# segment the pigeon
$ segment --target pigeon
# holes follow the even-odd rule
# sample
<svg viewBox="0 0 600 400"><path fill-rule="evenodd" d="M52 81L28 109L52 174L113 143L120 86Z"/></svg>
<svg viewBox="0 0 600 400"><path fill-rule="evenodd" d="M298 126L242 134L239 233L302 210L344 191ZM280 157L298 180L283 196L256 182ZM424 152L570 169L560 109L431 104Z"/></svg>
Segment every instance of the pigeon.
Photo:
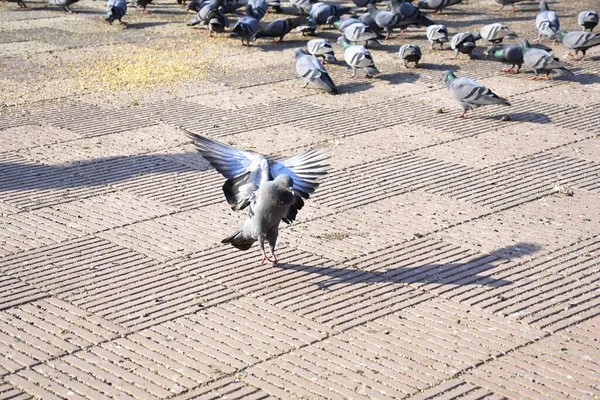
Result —
<svg viewBox="0 0 600 400"><path fill-rule="evenodd" d="M152 3L153 0L136 0L136 7L139 11L143 11L145 14L149 14L150 13L147 9L147 5L151 3Z"/></svg>
<svg viewBox="0 0 600 400"><path fill-rule="evenodd" d="M392 12L379 10L377 8L374 4L368 4L367 9L379 27L385 30L386 34L384 40L388 39L394 27L396 27L400 21L402 17L399 15Z"/></svg>
<svg viewBox="0 0 600 400"><path fill-rule="evenodd" d="M3 0L3 3L10 2L16 2L20 9L25 9L29 10L29 8L25 3L23 0Z"/></svg>
<svg viewBox="0 0 600 400"><path fill-rule="evenodd" d="M335 5L331 5L323 2L320 2L313 4L310 10L310 16L316 21L318 25L322 25L327 23L327 19L331 16L340 16L347 13L351 11L351 7L343 7Z"/></svg>
<svg viewBox="0 0 600 400"><path fill-rule="evenodd" d="M337 16L333 15L327 18L327 23L328 25L337 29L338 31L343 32L345 28L352 24L361 22L358 17L354 16L349 16L345 18L341 18Z"/></svg>
<svg viewBox="0 0 600 400"><path fill-rule="evenodd" d="M545 36L549 39L555 39L556 35L560 28L560 23L557 14L549 9L547 4L545 0L540 2L540 13L536 17L536 26L538 30L538 34L537 41L540 41L542 36Z"/></svg>
<svg viewBox="0 0 600 400"><path fill-rule="evenodd" d="M311 150L284 160L276 161L269 157L250 151L241 150L186 131L187 136L194 140L196 148L209 163L222 175L227 179L222 189L228 202L236 212L249 206L249 216L236 232L221 241L242 250L248 250L257 240L263 257L262 262L268 261L274 264L278 263L275 251L279 225L283 221L289 224L295 220L298 212L304 205L304 200L309 198L319 186L319 179L325 176L328 167L325 154L319 150ZM272 259L268 257L265 251L265 240L269 243Z"/></svg>
<svg viewBox="0 0 600 400"><path fill-rule="evenodd" d="M319 60L314 55L310 55L300 48L296 48L294 52L296 60L296 70L299 76L304 79L306 86L310 85L316 88L324 90L329 93L333 94L337 94L339 93L337 88L330 77L327 71Z"/></svg>
<svg viewBox="0 0 600 400"><path fill-rule="evenodd" d="M588 49L600 45L600 34L596 34L580 31L569 32L562 30L557 33L557 40L563 44L568 49L575 53L569 52L569 56L570 56L577 60L582 60L585 56ZM582 52L582 56L577 59L577 55L580 50Z"/></svg>
<svg viewBox="0 0 600 400"><path fill-rule="evenodd" d="M481 38L492 43L493 44L497 44L502 42L504 38L511 39L517 37L514 31L513 31L505 25L498 23L486 25L480 29L479 34L474 39L479 39Z"/></svg>
<svg viewBox="0 0 600 400"><path fill-rule="evenodd" d="M264 0L248 0L247 5L248 6L246 7L251 6L251 12L250 16L252 16L258 21L260 21L264 16L267 12L268 8L268 3ZM248 8L246 8L246 15L250 15L248 13Z"/></svg>
<svg viewBox="0 0 600 400"><path fill-rule="evenodd" d="M433 49L435 43L439 43L441 50L443 47L443 43L448 42L448 33L447 29L445 25L437 24L439 25L432 25L427 28L426 34L427 38L431 44L431 48Z"/></svg>
<svg viewBox="0 0 600 400"><path fill-rule="evenodd" d="M358 7L366 7L370 4L374 4L376 0L353 0L353 3Z"/></svg>
<svg viewBox="0 0 600 400"><path fill-rule="evenodd" d="M192 0L191 2L187 4L186 10L189 11L199 12L202 8L208 4L213 2L215 0Z"/></svg>
<svg viewBox="0 0 600 400"><path fill-rule="evenodd" d="M105 22L110 25L117 19L121 24L126 25L122 20L122 17L126 14L127 10L127 4L125 0L109 0L107 4L107 18L105 18Z"/></svg>
<svg viewBox="0 0 600 400"><path fill-rule="evenodd" d="M209 37L212 37L212 32L220 33L224 32L225 28L230 26L229 21L224 11L224 7L220 6L213 14L208 23Z"/></svg>
<svg viewBox="0 0 600 400"><path fill-rule="evenodd" d="M502 6L498 9L494 10L495 12L499 12L507 5L511 5L512 7L512 12L516 12L515 3L520 2L525 0L496 0L494 1Z"/></svg>
<svg viewBox="0 0 600 400"><path fill-rule="evenodd" d="M62 9L66 12L73 14L73 12L70 7L72 5L79 1L80 0L49 0L49 5L56 5L62 7Z"/></svg>
<svg viewBox="0 0 600 400"><path fill-rule="evenodd" d="M420 60L422 56L421 50L419 46L410 44L405 44L400 47L399 52L399 57L403 61L405 68L408 68L408 62L413 62L415 67L417 67Z"/></svg>
<svg viewBox="0 0 600 400"><path fill-rule="evenodd" d="M304 23L295 28L297 29L295 30L302 34L302 36L309 35L313 35L317 29L317 25L313 18L307 17L309 18L305 18Z"/></svg>
<svg viewBox="0 0 600 400"><path fill-rule="evenodd" d="M219 6L220 2L216 0L211 2L207 3L197 12L195 16L188 21L187 26L194 26L199 24L202 25L206 25L209 23L210 19L214 18L216 12Z"/></svg>
<svg viewBox="0 0 600 400"><path fill-rule="evenodd" d="M252 7L249 3L246 7L246 15L242 17L237 21L232 30L234 34L238 35L241 39L242 45L246 46L250 46L250 42L254 41L255 37L259 30L259 24L258 20L251 15L253 14Z"/></svg>
<svg viewBox="0 0 600 400"><path fill-rule="evenodd" d="M334 50L329 40L325 39L314 39L307 42L307 49L310 54L314 56L323 58L323 63L327 62L331 63L336 61Z"/></svg>
<svg viewBox="0 0 600 400"><path fill-rule="evenodd" d="M354 78L357 68L362 68L365 73L365 77L370 78L380 73L377 69L370 53L364 46L354 45L343 36L338 39L338 42L344 50L344 58L346 62L351 68L353 72L352 75Z"/></svg>
<svg viewBox="0 0 600 400"><path fill-rule="evenodd" d="M471 33L467 32L465 33L459 33L453 36L451 42L451 47L454 51L454 55L450 58L456 58L460 53L467 54L472 59L472 53L476 45L476 41L475 36Z"/></svg>
<svg viewBox="0 0 600 400"><path fill-rule="evenodd" d="M343 32L343 36L349 41L353 43L364 43L377 38L377 34L372 31L368 26L363 23L359 22L359 23L352 24L345 28Z"/></svg>
<svg viewBox="0 0 600 400"><path fill-rule="evenodd" d="M373 17L369 12L364 12L366 13L361 14L358 20L368 26L371 30L373 32L377 35L378 38L383 36L383 29L380 28Z"/></svg>
<svg viewBox="0 0 600 400"><path fill-rule="evenodd" d="M312 5L310 0L290 0L291 3L298 12L300 14L309 14L311 10Z"/></svg>
<svg viewBox="0 0 600 400"><path fill-rule="evenodd" d="M539 72L545 72L546 76L540 79L550 79L549 76L550 72L555 72L562 75L572 75L572 72L565 68L569 66L569 65L560 61L548 52L542 49L532 48L529 42L525 38L521 42L521 46L523 50L523 60L525 65L534 70L534 77L529 78L533 80L537 79Z"/></svg>
<svg viewBox="0 0 600 400"><path fill-rule="evenodd" d="M426 17L426 14L422 12L416 7L409 2L400 0L390 0L389 5L391 11L401 16L401 19L397 26L401 29L400 35L404 34L405 28L412 25L428 27L435 24L433 21Z"/></svg>
<svg viewBox="0 0 600 400"><path fill-rule="evenodd" d="M590 33L597 26L600 20L599 14L595 11L584 11L579 13L577 21L578 21L578 25L582 27L585 31L590 30Z"/></svg>
<svg viewBox="0 0 600 400"><path fill-rule="evenodd" d="M489 89L474 80L462 77L458 78L449 70L444 72L442 78L445 82L451 94L462 107L463 111L458 117L461 118L466 118L466 112L481 106L499 104L497 105L511 106L507 100L496 95Z"/></svg>
<svg viewBox="0 0 600 400"><path fill-rule="evenodd" d="M523 63L523 50L521 45L511 45L501 46L493 45L484 52L485 56L491 56L495 59L505 64L511 65L511 67L507 69L501 71L506 73L517 74L519 73ZM516 66L516 70L514 69Z"/></svg>
<svg viewBox="0 0 600 400"><path fill-rule="evenodd" d="M293 29L300 25L304 22L305 18L301 17L297 17L295 18L287 18L277 19L270 22L262 25L256 35L255 38L267 37L274 38L274 44L282 41L284 36L289 33Z"/></svg>
<svg viewBox="0 0 600 400"><path fill-rule="evenodd" d="M461 3L463 0L420 0L417 6L421 9L433 9L435 10L433 14L439 14L443 8L457 4Z"/></svg>
<svg viewBox="0 0 600 400"><path fill-rule="evenodd" d="M282 11L280 0L271 0L267 1L267 3L268 6L273 8L274 12L279 13L283 12Z"/></svg>

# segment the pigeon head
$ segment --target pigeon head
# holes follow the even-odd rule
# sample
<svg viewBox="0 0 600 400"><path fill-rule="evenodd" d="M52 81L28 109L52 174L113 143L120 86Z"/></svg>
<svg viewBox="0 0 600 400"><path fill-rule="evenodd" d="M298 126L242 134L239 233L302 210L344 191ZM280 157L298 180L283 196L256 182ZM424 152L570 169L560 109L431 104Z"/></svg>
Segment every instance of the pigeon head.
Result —
<svg viewBox="0 0 600 400"><path fill-rule="evenodd" d="M555 40L558 42L562 43L563 41L563 39L568 32L565 30L559 30L555 35Z"/></svg>
<svg viewBox="0 0 600 400"><path fill-rule="evenodd" d="M546 1L544 0L540 2L540 10L543 11L549 11L549 8Z"/></svg>
<svg viewBox="0 0 600 400"><path fill-rule="evenodd" d="M502 46L498 46L494 45L487 48L484 53L484 56L488 57L491 56L489 55L494 56L497 51L501 51L502 50Z"/></svg>
<svg viewBox="0 0 600 400"><path fill-rule="evenodd" d="M328 25L331 27L335 26L337 22L341 21L340 20L340 18L338 16L332 15L327 18L326 23Z"/></svg>
<svg viewBox="0 0 600 400"><path fill-rule="evenodd" d="M444 72L441 79L439 80L443 80L446 84L452 83L451 82L457 78L453 73L452 71L448 70Z"/></svg>
<svg viewBox="0 0 600 400"><path fill-rule="evenodd" d="M308 54L301 48L297 48L295 49L294 50L294 58L297 59L302 56Z"/></svg>
<svg viewBox="0 0 600 400"><path fill-rule="evenodd" d="M523 39L520 43L521 47L525 50L527 50L531 49L531 45L527 39Z"/></svg>
<svg viewBox="0 0 600 400"><path fill-rule="evenodd" d="M367 11L373 15L377 13L377 8L373 3L369 3L366 7Z"/></svg>
<svg viewBox="0 0 600 400"><path fill-rule="evenodd" d="M337 43L344 49L346 49L352 45L350 41L347 40L344 36L340 36L337 40Z"/></svg>
<svg viewBox="0 0 600 400"><path fill-rule="evenodd" d="M293 188L293 180L290 176L285 174L280 174L282 175L278 175L273 181L273 184L285 189L292 190Z"/></svg>
<svg viewBox="0 0 600 400"><path fill-rule="evenodd" d="M429 6L427 2L427 0L421 0L420 2L419 0L417 7L420 8L425 8L425 9L429 8Z"/></svg>

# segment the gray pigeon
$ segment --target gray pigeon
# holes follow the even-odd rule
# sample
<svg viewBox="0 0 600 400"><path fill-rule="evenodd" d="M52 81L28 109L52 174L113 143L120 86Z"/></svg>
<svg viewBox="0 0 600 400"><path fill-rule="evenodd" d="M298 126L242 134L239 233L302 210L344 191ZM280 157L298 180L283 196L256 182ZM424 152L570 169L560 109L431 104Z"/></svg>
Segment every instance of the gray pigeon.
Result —
<svg viewBox="0 0 600 400"><path fill-rule="evenodd" d="M107 4L107 18L105 18L105 22L110 25L117 19L121 24L127 25L122 21L122 17L126 14L127 10L127 4L125 0L109 0Z"/></svg>
<svg viewBox="0 0 600 400"><path fill-rule="evenodd" d="M560 28L560 23L557 14L549 9L547 4L545 0L540 2L540 13L536 17L536 26L538 30L538 35L537 40L540 41L542 36L545 36L549 39L555 39L556 35Z"/></svg>
<svg viewBox="0 0 600 400"><path fill-rule="evenodd" d="M335 57L334 50L329 40L325 39L314 39L307 42L307 49L310 54L314 56L323 58L323 63L327 62L331 63L337 61Z"/></svg>
<svg viewBox="0 0 600 400"><path fill-rule="evenodd" d="M400 47L399 52L399 58L403 61L405 68L408 68L408 62L413 62L415 67L417 67L420 60L422 56L421 50L419 46L410 44L405 44Z"/></svg>
<svg viewBox="0 0 600 400"><path fill-rule="evenodd" d="M208 24L209 36L212 36L212 32L220 33L224 32L225 28L230 26L228 18L224 11L224 7L220 6L213 14L210 19Z"/></svg>
<svg viewBox="0 0 600 400"><path fill-rule="evenodd" d="M479 35L474 38L479 39L481 38L492 43L493 44L497 44L502 42L504 38L510 39L518 37L517 36L514 31L513 31L507 26L500 23L496 23L492 24L489 24L482 27L479 32Z"/></svg>
<svg viewBox="0 0 600 400"><path fill-rule="evenodd" d="M186 9L187 11L191 11L198 12L205 6L208 4L214 2L210 0L193 0L187 4Z"/></svg>
<svg viewBox="0 0 600 400"><path fill-rule="evenodd" d="M260 28L259 32L255 36L256 38L267 37L274 38L274 42L277 43L282 41L284 36L290 32L293 29L301 25L305 21L305 17L297 17L295 18L287 18L277 19L272 21L268 23L263 24Z"/></svg>
<svg viewBox="0 0 600 400"><path fill-rule="evenodd" d="M401 22L402 16L392 12L379 10L377 8L374 4L368 4L367 9L379 27L385 30L386 34L383 40L387 40L391 34L394 27L395 27Z"/></svg>
<svg viewBox="0 0 600 400"><path fill-rule="evenodd" d="M443 47L443 43L448 42L448 31L445 25L438 24L436 25L432 25L427 28L426 34L427 38L431 44L431 47L433 50L435 42L439 44L441 50Z"/></svg>
<svg viewBox="0 0 600 400"><path fill-rule="evenodd" d="M29 8L25 3L23 0L3 0L3 3L10 2L16 2L19 7L19 8L23 9L27 9L28 10Z"/></svg>
<svg viewBox="0 0 600 400"><path fill-rule="evenodd" d="M267 260L274 264L278 263L275 251L279 225L282 221L289 223L294 221L298 212L304 205L304 200L309 198L319 186L319 179L325 175L328 165L324 164L327 158L320 150L313 150L279 161L275 161L269 157L250 151L240 150L187 131L187 135L194 140L197 149L208 162L227 180L223 186L223 191L228 202L236 212L249 206L249 217L236 232L221 241L228 243L241 250L248 250L256 240L258 241L263 257L263 263ZM273 259L269 258L265 251L265 241L268 241Z"/></svg>
<svg viewBox="0 0 600 400"><path fill-rule="evenodd" d="M442 77L452 95L462 107L463 111L458 117L462 118L466 118L466 112L479 107L489 105L498 105L511 106L507 100L496 95L489 89L474 80L467 78L458 78L450 71L445 71Z"/></svg>
<svg viewBox="0 0 600 400"><path fill-rule="evenodd" d="M151 12L147 10L147 5L151 3L152 3L153 0L136 0L136 4L137 8L139 11L143 11L145 14L149 14Z"/></svg>
<svg viewBox="0 0 600 400"><path fill-rule="evenodd" d="M345 28L343 32L343 36L349 41L353 43L365 43L369 41L377 38L377 34L372 31L368 26L361 22L357 22L359 23L352 24Z"/></svg>
<svg viewBox="0 0 600 400"><path fill-rule="evenodd" d="M501 71L506 73L517 74L519 73L523 63L523 50L521 45L509 45L501 46L495 45L488 48L484 54L487 56L491 56L495 59L505 64L511 65L511 67L507 69ZM516 67L516 70L513 69Z"/></svg>
<svg viewBox="0 0 600 400"><path fill-rule="evenodd" d="M250 42L254 41L255 37L259 30L259 23L257 19L252 16L252 7L249 3L246 8L246 15L240 18L236 23L233 28L232 32L241 38L242 45L246 46L250 46Z"/></svg>
<svg viewBox="0 0 600 400"><path fill-rule="evenodd" d="M80 0L49 0L49 5L56 5L62 7L62 9L66 12L73 14L73 12L70 7L72 5L78 2Z"/></svg>
<svg viewBox="0 0 600 400"><path fill-rule="evenodd" d="M296 48L294 52L296 60L296 69L298 74L305 82L306 86L310 85L316 88L321 89L333 94L337 94L339 93L337 88L330 77L327 71L319 60L313 55L309 55L300 48Z"/></svg>
<svg viewBox="0 0 600 400"><path fill-rule="evenodd" d="M207 25L214 16L219 6L219 1L215 0L205 4L196 14L196 15L189 20L187 24L189 26L194 26L199 24L203 26Z"/></svg>
<svg viewBox="0 0 600 400"><path fill-rule="evenodd" d="M586 32L589 28L590 33L597 26L600 20L599 14L595 11L582 11L578 16L578 25L582 27Z"/></svg>
<svg viewBox="0 0 600 400"><path fill-rule="evenodd" d="M331 16L338 16L338 17L351 11L351 7L344 7L336 5L333 5L322 2L317 3L313 4L310 10L310 16L316 21L318 25L322 25L327 23L328 18Z"/></svg>
<svg viewBox="0 0 600 400"><path fill-rule="evenodd" d="M529 78L533 80L537 79L539 72L545 72L546 76L540 79L550 79L549 76L550 72L555 72L561 75L572 75L572 72L565 68L569 66L569 65L560 61L551 54L544 50L536 48L532 48L529 42L525 38L521 42L521 46L523 50L523 56L524 64L534 71L534 77Z"/></svg>
<svg viewBox="0 0 600 400"><path fill-rule="evenodd" d="M267 12L268 8L268 3L264 0L248 0L247 2L247 6L251 6L251 14L248 14L248 8L246 15L248 15L253 16L256 20L260 21L264 16Z"/></svg>
<svg viewBox="0 0 600 400"><path fill-rule="evenodd" d="M576 31L567 33L565 30L560 30L557 35L557 40L563 43L564 46L571 51L574 51L574 55L572 52L568 54L577 60L582 60L585 56L588 49L600 45L600 35L581 31ZM577 55L580 50L582 52L582 56L577 59Z"/></svg>
<svg viewBox="0 0 600 400"><path fill-rule="evenodd" d="M375 20L369 12L364 12L366 13L361 14L358 20L368 26L371 30L373 32L377 35L378 38L383 36L383 30L379 27L375 21Z"/></svg>
<svg viewBox="0 0 600 400"><path fill-rule="evenodd" d="M459 33L454 35L450 43L451 47L454 51L454 55L450 58L458 57L459 53L466 54L472 59L472 53L476 46L476 41L475 36L471 33L467 32L465 33Z"/></svg>
<svg viewBox="0 0 600 400"><path fill-rule="evenodd" d="M370 53L364 46L354 45L344 37L342 35L338 40L338 42L344 50L344 58L346 62L351 68L353 72L352 76L356 75L356 69L362 68L365 73L365 77L370 78L380 73L377 69Z"/></svg>
<svg viewBox="0 0 600 400"><path fill-rule="evenodd" d="M423 26L427 27L435 24L433 21L426 17L426 14L422 12L408 1L396 0L390 0L389 5L390 10L396 14L400 15L401 19L397 26L401 29L400 35L404 34L404 30L409 26L415 25L418 26Z"/></svg>
<svg viewBox="0 0 600 400"><path fill-rule="evenodd" d="M433 14L439 14L443 8L457 4L461 3L463 0L420 0L417 6L421 9L433 9L435 10Z"/></svg>
<svg viewBox="0 0 600 400"><path fill-rule="evenodd" d="M362 22L355 16L350 16L343 18L333 15L327 18L327 23L328 25L337 29L338 31L343 32L348 26L352 24Z"/></svg>
<svg viewBox="0 0 600 400"><path fill-rule="evenodd" d="M499 12L507 5L511 5L512 7L512 12L516 12L515 4L525 0L496 0L494 1L502 6L498 9L494 10L495 12Z"/></svg>

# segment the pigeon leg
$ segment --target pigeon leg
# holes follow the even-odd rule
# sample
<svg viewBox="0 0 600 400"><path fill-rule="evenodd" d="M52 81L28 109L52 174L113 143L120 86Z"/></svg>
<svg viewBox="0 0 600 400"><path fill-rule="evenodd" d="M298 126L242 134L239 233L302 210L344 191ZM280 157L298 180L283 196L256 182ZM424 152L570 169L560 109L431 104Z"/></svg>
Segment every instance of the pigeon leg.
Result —
<svg viewBox="0 0 600 400"><path fill-rule="evenodd" d="M437 15L441 14L441 10L437 10L433 12L432 15Z"/></svg>
<svg viewBox="0 0 600 400"><path fill-rule="evenodd" d="M458 114L458 118L466 118L466 111L463 111L459 116Z"/></svg>
<svg viewBox="0 0 600 400"><path fill-rule="evenodd" d="M400 36L404 36L406 33L406 29L401 29L399 33Z"/></svg>
<svg viewBox="0 0 600 400"><path fill-rule="evenodd" d="M277 38L273 40L273 43L278 43L282 41L282 37L278 38Z"/></svg>
<svg viewBox="0 0 600 400"><path fill-rule="evenodd" d="M384 38L384 40L388 40L390 36L391 31L390 29L386 29L386 34Z"/></svg>
<svg viewBox="0 0 600 400"><path fill-rule="evenodd" d="M509 67L511 68L501 70L501 72L508 73L513 73L513 68L514 66Z"/></svg>
<svg viewBox="0 0 600 400"><path fill-rule="evenodd" d="M404 68L407 69L409 68L406 60L404 60Z"/></svg>
<svg viewBox="0 0 600 400"><path fill-rule="evenodd" d="M501 7L493 11L496 12L500 12L504 7L504 5L501 5Z"/></svg>

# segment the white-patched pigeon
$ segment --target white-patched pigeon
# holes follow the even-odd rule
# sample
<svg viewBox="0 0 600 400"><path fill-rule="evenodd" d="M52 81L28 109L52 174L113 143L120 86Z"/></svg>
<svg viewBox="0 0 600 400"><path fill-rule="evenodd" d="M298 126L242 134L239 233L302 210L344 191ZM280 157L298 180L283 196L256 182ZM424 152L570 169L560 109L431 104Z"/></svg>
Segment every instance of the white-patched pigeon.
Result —
<svg viewBox="0 0 600 400"><path fill-rule="evenodd" d="M317 57L322 57L324 62L336 62L334 50L329 40L325 39L314 39L307 42L307 49L310 54Z"/></svg>

